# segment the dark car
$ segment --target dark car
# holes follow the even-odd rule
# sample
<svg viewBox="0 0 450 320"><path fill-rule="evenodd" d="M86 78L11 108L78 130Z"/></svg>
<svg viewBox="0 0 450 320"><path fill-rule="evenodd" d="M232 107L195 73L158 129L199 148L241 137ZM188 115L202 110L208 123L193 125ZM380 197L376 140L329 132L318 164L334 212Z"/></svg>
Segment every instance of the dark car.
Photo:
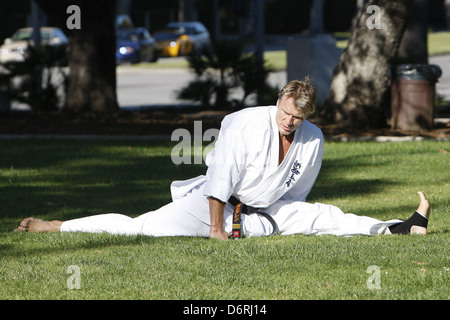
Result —
<svg viewBox="0 0 450 320"><path fill-rule="evenodd" d="M116 33L117 38L116 61L117 64L128 63L151 62L155 62L158 58L158 54L155 41L148 31L144 28L140 27L138 28L134 28L118 29Z"/></svg>

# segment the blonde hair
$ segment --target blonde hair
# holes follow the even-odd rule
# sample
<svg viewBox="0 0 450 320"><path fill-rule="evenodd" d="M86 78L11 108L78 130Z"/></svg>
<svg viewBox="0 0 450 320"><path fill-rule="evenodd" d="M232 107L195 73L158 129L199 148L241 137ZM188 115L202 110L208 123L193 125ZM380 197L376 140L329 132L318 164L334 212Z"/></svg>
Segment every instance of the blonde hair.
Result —
<svg viewBox="0 0 450 320"><path fill-rule="evenodd" d="M300 109L304 117L306 118L314 112L316 103L317 93L316 89L310 82L309 76L306 76L304 81L298 80L293 80L286 84L279 94L280 101L284 97L293 98L295 106Z"/></svg>

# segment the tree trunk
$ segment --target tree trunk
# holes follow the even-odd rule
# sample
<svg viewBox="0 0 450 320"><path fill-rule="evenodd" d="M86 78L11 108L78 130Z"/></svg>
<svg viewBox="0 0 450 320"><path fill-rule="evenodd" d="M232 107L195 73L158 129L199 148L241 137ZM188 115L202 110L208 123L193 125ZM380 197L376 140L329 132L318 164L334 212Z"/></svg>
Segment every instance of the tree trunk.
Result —
<svg viewBox="0 0 450 320"><path fill-rule="evenodd" d="M313 0L312 3L310 12L309 33L314 34L319 34L324 32L325 30L324 25L323 14L324 10L325 0Z"/></svg>
<svg viewBox="0 0 450 320"><path fill-rule="evenodd" d="M388 71L390 60L395 57L396 53L407 23L413 0L400 0L396 1L382 0L370 0L365 2L358 14L349 42L333 72L331 87L320 112L321 119L329 123L333 123L343 126L349 126L358 128L381 127L386 125L383 109L384 96L388 87ZM379 8L379 16L374 12L366 9L373 4Z"/></svg>
<svg viewBox="0 0 450 320"><path fill-rule="evenodd" d="M73 0L69 1L35 0L38 5L54 20L55 24L65 32L69 39L69 49L68 58L69 74L65 110L77 112L93 112L98 113L113 112L118 110L116 87L116 68L115 59L116 43L115 26L116 0ZM80 8L81 18L81 29L69 29L65 21L70 17L70 13L66 13L68 5L76 5Z"/></svg>
<svg viewBox="0 0 450 320"><path fill-rule="evenodd" d="M429 0L415 0L408 21L407 26L399 46L397 59L398 58L399 62L417 64L428 64L428 48L427 44L428 26Z"/></svg>
<svg viewBox="0 0 450 320"><path fill-rule="evenodd" d="M444 3L444 7L446 19L446 22L447 30L450 30L450 0L445 0Z"/></svg>

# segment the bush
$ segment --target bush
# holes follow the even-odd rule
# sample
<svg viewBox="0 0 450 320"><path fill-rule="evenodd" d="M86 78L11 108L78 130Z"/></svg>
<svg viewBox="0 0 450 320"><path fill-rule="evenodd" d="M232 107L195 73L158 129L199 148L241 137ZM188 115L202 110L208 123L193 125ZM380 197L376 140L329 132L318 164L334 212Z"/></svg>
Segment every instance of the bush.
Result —
<svg viewBox="0 0 450 320"><path fill-rule="evenodd" d="M268 74L272 71L266 66L264 61L259 61L254 53L244 53L242 43L233 41L213 41L211 49L203 51L200 55L191 55L187 58L190 68L196 73L196 79L191 82L185 87L178 92L178 99L196 101L201 103L202 107L207 108L213 107L218 108L236 108L245 107L246 101L249 96L253 94L257 94L257 104L265 104L268 99L272 103L278 92L278 88L272 88L267 82ZM230 100L229 95L231 89L240 87L243 91L243 95L241 99L236 99Z"/></svg>

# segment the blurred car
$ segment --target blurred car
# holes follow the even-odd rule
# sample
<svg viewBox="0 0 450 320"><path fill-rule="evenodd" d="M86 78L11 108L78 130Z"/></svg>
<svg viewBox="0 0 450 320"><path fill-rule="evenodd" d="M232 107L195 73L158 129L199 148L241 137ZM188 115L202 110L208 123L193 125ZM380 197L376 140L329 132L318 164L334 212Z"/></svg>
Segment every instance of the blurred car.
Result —
<svg viewBox="0 0 450 320"><path fill-rule="evenodd" d="M164 29L154 34L160 56L166 56L173 57L187 55L193 52L201 52L201 50L209 48L211 44L209 32L201 22L173 22L166 25Z"/></svg>
<svg viewBox="0 0 450 320"><path fill-rule="evenodd" d="M6 38L3 45L0 48L0 63L12 63L23 62L29 45L34 45L32 37L33 28L21 28L14 33L11 38ZM67 46L69 41L65 34L61 29L52 27L42 27L40 29L41 45L60 46Z"/></svg>
<svg viewBox="0 0 450 320"><path fill-rule="evenodd" d="M118 29L116 33L117 38L116 47L117 45L116 54L116 63L119 64L125 63L154 62L158 60L158 54L155 40L145 28L141 27L137 28L130 28Z"/></svg>

